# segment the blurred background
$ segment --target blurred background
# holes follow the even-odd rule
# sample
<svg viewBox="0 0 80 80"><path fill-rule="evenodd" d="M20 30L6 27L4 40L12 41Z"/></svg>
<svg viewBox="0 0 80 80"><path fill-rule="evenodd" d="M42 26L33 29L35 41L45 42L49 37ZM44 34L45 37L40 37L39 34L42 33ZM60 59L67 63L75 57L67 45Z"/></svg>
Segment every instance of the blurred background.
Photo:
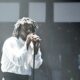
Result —
<svg viewBox="0 0 80 80"><path fill-rule="evenodd" d="M36 70L35 75L35 80L80 80L80 2L79 2L76 0L0 0L0 57L1 59L2 51L1 51L3 43L5 40L6 39L12 35L12 30L13 32L14 25L18 19L22 18L23 17L29 17L38 22L39 28L37 32L37 33L42 39L41 46L42 56L44 60L43 65L39 68L41 69ZM0 70L0 80L2 80L3 76Z"/></svg>

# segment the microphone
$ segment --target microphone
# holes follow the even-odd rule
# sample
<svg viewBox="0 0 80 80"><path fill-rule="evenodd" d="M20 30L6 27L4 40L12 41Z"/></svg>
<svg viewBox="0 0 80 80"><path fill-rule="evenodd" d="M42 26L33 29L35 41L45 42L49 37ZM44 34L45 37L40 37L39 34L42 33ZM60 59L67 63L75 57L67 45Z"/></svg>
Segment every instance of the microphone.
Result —
<svg viewBox="0 0 80 80"><path fill-rule="evenodd" d="M41 38L37 35L32 33L28 35L27 38L27 50L31 42L33 43L35 53L37 53L38 49L40 46Z"/></svg>
<svg viewBox="0 0 80 80"><path fill-rule="evenodd" d="M37 54L38 50L40 46L41 38L35 34L34 33L32 39L33 37L32 41L34 46L34 55Z"/></svg>

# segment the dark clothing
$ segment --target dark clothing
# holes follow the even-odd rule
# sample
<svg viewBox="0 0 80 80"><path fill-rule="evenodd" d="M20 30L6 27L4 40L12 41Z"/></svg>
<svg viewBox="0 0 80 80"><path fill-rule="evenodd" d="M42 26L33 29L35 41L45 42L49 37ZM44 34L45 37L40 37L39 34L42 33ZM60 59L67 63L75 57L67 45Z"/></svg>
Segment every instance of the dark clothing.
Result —
<svg viewBox="0 0 80 80"><path fill-rule="evenodd" d="M29 76L27 75L20 75L12 73L5 72L4 74L3 72L4 78L6 80L29 80Z"/></svg>

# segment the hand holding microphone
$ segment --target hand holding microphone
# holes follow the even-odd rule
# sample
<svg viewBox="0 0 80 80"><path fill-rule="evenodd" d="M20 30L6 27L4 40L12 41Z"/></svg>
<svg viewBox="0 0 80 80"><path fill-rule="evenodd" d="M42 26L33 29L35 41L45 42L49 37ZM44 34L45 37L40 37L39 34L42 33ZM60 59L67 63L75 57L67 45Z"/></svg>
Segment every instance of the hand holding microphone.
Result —
<svg viewBox="0 0 80 80"><path fill-rule="evenodd" d="M41 40L39 36L35 34L31 33L29 35L28 33L27 40L27 50L29 46L31 41L32 41L34 46L34 51L36 55L37 53L37 52L40 46L40 42Z"/></svg>

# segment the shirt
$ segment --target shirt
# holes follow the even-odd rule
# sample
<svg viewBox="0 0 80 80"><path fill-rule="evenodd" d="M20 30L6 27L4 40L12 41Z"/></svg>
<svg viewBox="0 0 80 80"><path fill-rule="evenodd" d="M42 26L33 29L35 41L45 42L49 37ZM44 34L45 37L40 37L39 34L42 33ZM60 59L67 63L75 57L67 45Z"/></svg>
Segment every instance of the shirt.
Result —
<svg viewBox="0 0 80 80"><path fill-rule="evenodd" d="M2 49L2 53L1 64L1 68L2 72L8 72L17 74L26 75L31 75L31 70L33 67L33 62L34 48L32 41L29 46L28 50L27 51L26 44L28 42L23 41L20 37L19 39L15 37L11 37L7 39L4 43ZM35 56L35 69L39 68L43 61L43 59L41 57L41 52L39 47L38 52Z"/></svg>

